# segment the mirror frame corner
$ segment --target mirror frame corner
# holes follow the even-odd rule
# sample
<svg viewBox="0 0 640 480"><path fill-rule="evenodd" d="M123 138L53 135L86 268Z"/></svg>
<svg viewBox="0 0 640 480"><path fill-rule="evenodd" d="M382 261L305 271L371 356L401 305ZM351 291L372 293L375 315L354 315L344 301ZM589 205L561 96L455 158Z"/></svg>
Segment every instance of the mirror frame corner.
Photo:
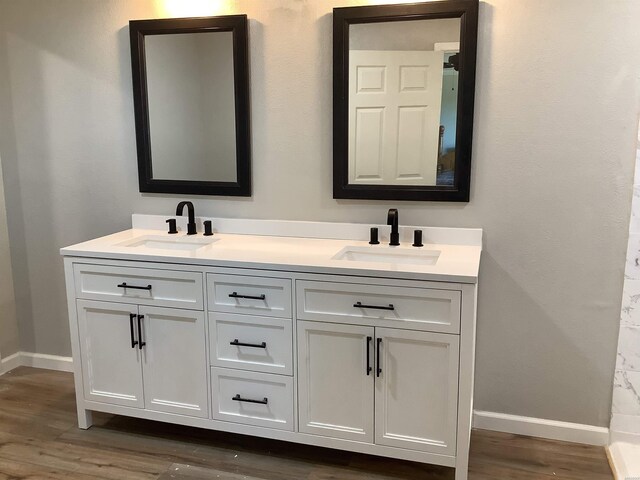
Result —
<svg viewBox="0 0 640 480"><path fill-rule="evenodd" d="M478 24L479 0L445 0L422 3L344 7L334 8L333 13L333 199L397 200L455 202L468 202L470 196L472 143ZM414 20L425 20L443 18L460 18L460 65L456 133L456 148L454 186L407 186L385 185L359 185L349 184L348 155L349 27L353 24Z"/></svg>
<svg viewBox="0 0 640 480"><path fill-rule="evenodd" d="M143 193L162 193L231 196L251 196L250 96L249 83L248 18L245 14L212 17L172 18L129 21L130 44L138 167L139 191ZM236 139L236 182L153 179L149 120L145 47L145 36L182 33L214 32L216 31L231 31L233 35L233 51L234 73Z"/></svg>

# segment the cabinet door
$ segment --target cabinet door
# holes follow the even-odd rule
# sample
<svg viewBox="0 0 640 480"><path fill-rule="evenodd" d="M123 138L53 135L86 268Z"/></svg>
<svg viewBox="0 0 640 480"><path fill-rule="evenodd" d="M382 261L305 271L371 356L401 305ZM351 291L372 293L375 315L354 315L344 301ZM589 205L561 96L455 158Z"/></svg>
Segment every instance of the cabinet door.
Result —
<svg viewBox="0 0 640 480"><path fill-rule="evenodd" d="M375 418L376 444L417 450L446 455L455 455L458 381L459 336L382 328L376 328L377 369L381 369L376 380L375 396L376 412Z"/></svg>
<svg viewBox="0 0 640 480"><path fill-rule="evenodd" d="M165 308L139 306L141 318L141 338L144 343L143 350L143 361L145 408L149 410L199 417L208 417L208 403L206 342L203 312Z"/></svg>
<svg viewBox="0 0 640 480"><path fill-rule="evenodd" d="M141 352L134 343L137 339L137 333L134 328L136 322L138 310L137 306L113 303L78 300L77 305L79 333L81 348L81 359L85 399L99 402L140 408L144 407Z"/></svg>
<svg viewBox="0 0 640 480"><path fill-rule="evenodd" d="M374 370L368 371L368 366L373 366L373 327L369 327L302 321L297 321L298 346L299 426L300 432L363 442L373 443L373 428Z"/></svg>

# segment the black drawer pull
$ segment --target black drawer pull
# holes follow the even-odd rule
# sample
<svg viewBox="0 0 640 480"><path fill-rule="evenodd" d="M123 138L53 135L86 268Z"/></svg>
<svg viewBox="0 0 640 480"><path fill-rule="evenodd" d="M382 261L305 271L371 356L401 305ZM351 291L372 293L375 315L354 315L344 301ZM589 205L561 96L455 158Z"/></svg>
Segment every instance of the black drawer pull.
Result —
<svg viewBox="0 0 640 480"><path fill-rule="evenodd" d="M367 336L366 339L366 355L367 359L366 366L366 375L369 376L372 370L372 368L370 364L370 349L372 338L371 336Z"/></svg>
<svg viewBox="0 0 640 480"><path fill-rule="evenodd" d="M382 310L393 310L395 309L393 304L388 304L388 306L383 306L369 305L363 304L360 302L356 302L353 306L353 307L360 308L377 309Z"/></svg>
<svg viewBox="0 0 640 480"><path fill-rule="evenodd" d="M152 289L152 285L143 286L139 286L129 285L124 282L120 284L116 287L127 289L147 290L151 290Z"/></svg>
<svg viewBox="0 0 640 480"><path fill-rule="evenodd" d="M259 300L263 300L267 299L265 294L258 295L260 296L241 295L236 292L234 292L228 295L231 298L248 299Z"/></svg>
<svg viewBox="0 0 640 480"><path fill-rule="evenodd" d="M382 372L381 361L381 351L382 339L378 337L377 342L377 361L376 376L379 377Z"/></svg>
<svg viewBox="0 0 640 480"><path fill-rule="evenodd" d="M230 345L239 346L249 347L258 348L266 348L266 342L262 342L259 344L254 344L239 342L238 338L233 340L235 341L230 342Z"/></svg>
<svg viewBox="0 0 640 480"><path fill-rule="evenodd" d="M263 400L258 400L241 398L240 394L236 394L232 399L232 400L242 402L268 405L268 398L264 396Z"/></svg>
<svg viewBox="0 0 640 480"><path fill-rule="evenodd" d="M131 348L135 348L135 347L138 343L138 342L134 337L134 320L135 320L137 316L138 315L134 313L130 313L130 328L131 344Z"/></svg>

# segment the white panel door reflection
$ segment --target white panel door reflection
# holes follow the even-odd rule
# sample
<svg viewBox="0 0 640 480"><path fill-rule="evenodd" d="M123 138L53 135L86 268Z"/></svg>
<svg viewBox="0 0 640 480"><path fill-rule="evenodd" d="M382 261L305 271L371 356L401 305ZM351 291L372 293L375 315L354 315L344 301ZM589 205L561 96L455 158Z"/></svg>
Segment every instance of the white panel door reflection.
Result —
<svg viewBox="0 0 640 480"><path fill-rule="evenodd" d="M411 185L436 185L440 131L444 51L392 51L350 50L349 59L349 184Z"/></svg>

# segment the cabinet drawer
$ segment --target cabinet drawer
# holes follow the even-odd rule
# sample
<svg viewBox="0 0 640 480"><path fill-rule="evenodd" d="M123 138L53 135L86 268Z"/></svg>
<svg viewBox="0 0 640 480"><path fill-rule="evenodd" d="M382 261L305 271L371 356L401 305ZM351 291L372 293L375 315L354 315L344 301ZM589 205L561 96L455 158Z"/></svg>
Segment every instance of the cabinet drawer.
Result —
<svg viewBox="0 0 640 480"><path fill-rule="evenodd" d="M78 264L74 264L74 278L77 298L156 306L172 307L199 310L203 310L203 277L201 273L124 267Z"/></svg>
<svg viewBox="0 0 640 480"><path fill-rule="evenodd" d="M267 317L218 313L209 313L210 346L211 364L217 366L288 375L292 375L292 321L287 319Z"/></svg>
<svg viewBox="0 0 640 480"><path fill-rule="evenodd" d="M301 319L334 322L450 333L459 333L460 317L461 291L442 290L418 287L404 287L298 280L296 284L297 306L297 318Z"/></svg>
<svg viewBox="0 0 640 480"><path fill-rule="evenodd" d="M211 370L212 380L213 419L284 430L293 431L294 406L293 401L293 377L251 372L213 367Z"/></svg>
<svg viewBox="0 0 640 480"><path fill-rule="evenodd" d="M248 314L276 317L291 318L291 280L278 278L246 276L241 275L207 274L208 307L209 311Z"/></svg>

